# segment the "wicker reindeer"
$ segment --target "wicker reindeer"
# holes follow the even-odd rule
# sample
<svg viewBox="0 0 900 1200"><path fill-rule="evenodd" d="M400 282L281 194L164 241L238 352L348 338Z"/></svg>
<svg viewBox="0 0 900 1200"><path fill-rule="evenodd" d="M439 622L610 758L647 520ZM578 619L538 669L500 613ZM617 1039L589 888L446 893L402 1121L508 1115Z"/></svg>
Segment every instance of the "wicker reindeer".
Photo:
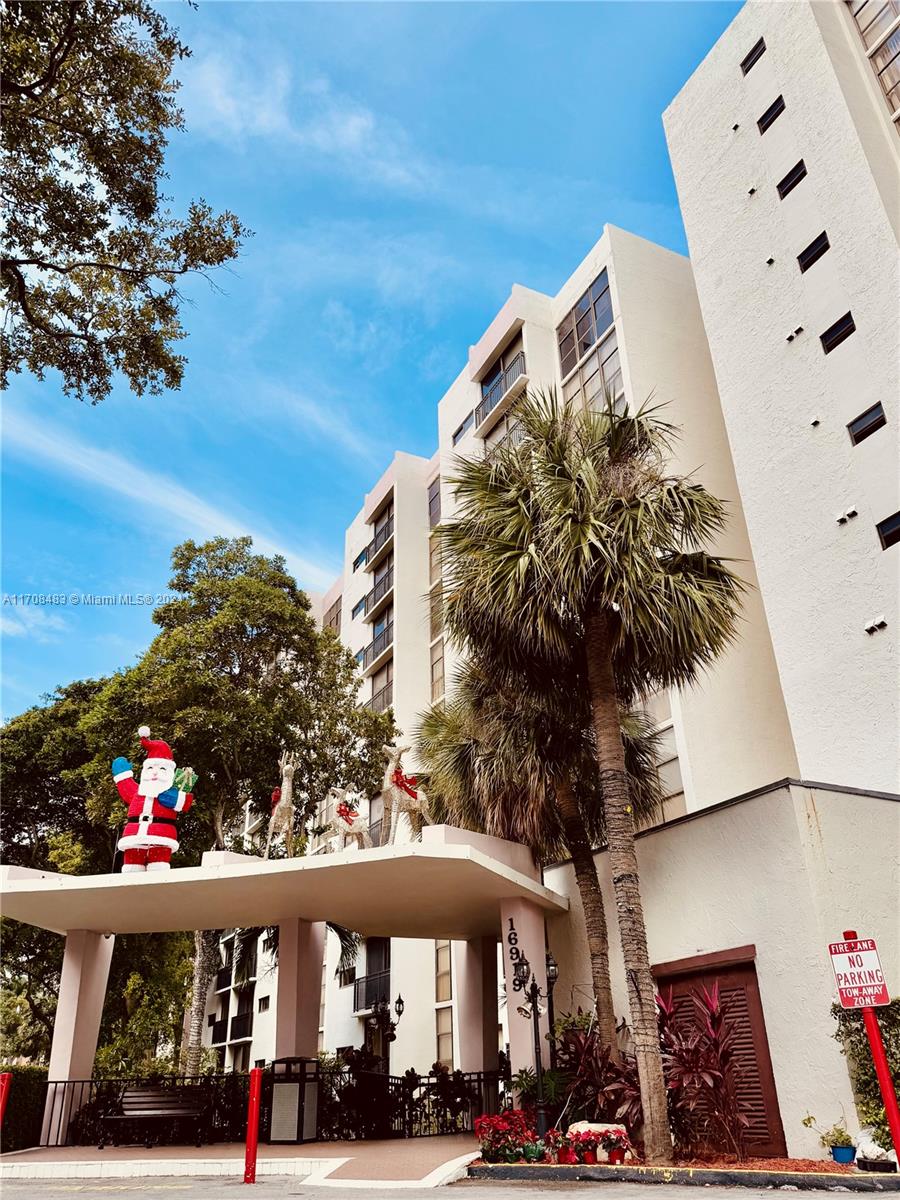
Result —
<svg viewBox="0 0 900 1200"><path fill-rule="evenodd" d="M293 778L296 766L294 757L285 751L282 755L279 763L282 774L281 786L274 789L271 798L272 807L264 856L268 860L273 837L283 833L288 858L293 856L293 832L294 816L293 793Z"/></svg>
<svg viewBox="0 0 900 1200"><path fill-rule="evenodd" d="M355 841L360 850L373 848L367 824L360 814L358 807L359 796L345 788L333 787L328 792L328 802L335 801L335 815L322 832L326 839L336 835L340 838L340 850L345 849L348 841Z"/></svg>
<svg viewBox="0 0 900 1200"><path fill-rule="evenodd" d="M414 830L416 821L432 824L426 792L417 783L416 777L404 775L402 768L402 755L410 749L407 745L384 745L383 751L387 761L382 788L384 812L383 828L388 829L387 842L382 837L382 844L395 844L400 813L406 813Z"/></svg>

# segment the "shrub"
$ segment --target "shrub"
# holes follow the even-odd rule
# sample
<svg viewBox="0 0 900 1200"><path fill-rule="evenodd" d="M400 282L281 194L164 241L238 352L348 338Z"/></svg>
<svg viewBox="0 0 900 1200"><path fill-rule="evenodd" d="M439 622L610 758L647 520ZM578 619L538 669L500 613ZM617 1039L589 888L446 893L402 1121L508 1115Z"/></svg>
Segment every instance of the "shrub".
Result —
<svg viewBox="0 0 900 1200"><path fill-rule="evenodd" d="M481 1116L475 1119L475 1134L481 1144L481 1154L486 1162L513 1162L523 1157L525 1144L534 1144L538 1139L528 1114L522 1110L508 1110L495 1116Z"/></svg>
<svg viewBox="0 0 900 1200"><path fill-rule="evenodd" d="M34 1065L12 1066L0 1064L0 1072L9 1072L13 1075L2 1131L2 1148L4 1152L28 1148L39 1144L42 1124L46 1093L47 1067Z"/></svg>
<svg viewBox="0 0 900 1200"><path fill-rule="evenodd" d="M833 1003L831 1011L838 1027L834 1035L847 1059L860 1122L873 1130L873 1140L886 1151L891 1151L892 1145L886 1115L866 1035L862 1013L857 1010L845 1010ZM892 1076L900 1079L900 997L894 997L888 1005L879 1007L877 1015Z"/></svg>

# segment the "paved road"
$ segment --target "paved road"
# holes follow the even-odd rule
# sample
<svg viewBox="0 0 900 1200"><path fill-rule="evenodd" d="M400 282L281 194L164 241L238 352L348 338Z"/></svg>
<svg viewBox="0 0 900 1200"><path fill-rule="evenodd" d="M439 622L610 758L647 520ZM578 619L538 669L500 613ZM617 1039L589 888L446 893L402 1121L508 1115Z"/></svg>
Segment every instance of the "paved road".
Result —
<svg viewBox="0 0 900 1200"><path fill-rule="evenodd" d="M359 1189L305 1186L302 1177L266 1177L249 1189L239 1180L215 1178L172 1178L151 1179L99 1180L34 1180L5 1182L2 1188L3 1200L183 1200L284 1200L300 1196L307 1200L389 1200L503 1200L519 1200L552 1192L554 1200L587 1200L585 1186L545 1183L539 1188L529 1183L485 1185L475 1181L465 1181L442 1190L424 1189ZM603 1200L772 1200L772 1192L758 1189L621 1184L603 1184ZM836 1200L835 1194L827 1191L804 1191L800 1197Z"/></svg>

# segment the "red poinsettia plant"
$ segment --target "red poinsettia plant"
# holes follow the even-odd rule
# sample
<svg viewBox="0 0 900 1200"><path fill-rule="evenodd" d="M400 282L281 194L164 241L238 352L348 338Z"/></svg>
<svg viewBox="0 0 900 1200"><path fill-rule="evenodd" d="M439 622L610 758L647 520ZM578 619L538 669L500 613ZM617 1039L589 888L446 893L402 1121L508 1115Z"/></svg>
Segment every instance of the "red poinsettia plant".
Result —
<svg viewBox="0 0 900 1200"><path fill-rule="evenodd" d="M481 1143L482 1158L487 1162L517 1161L523 1154L523 1148L526 1144L536 1142L537 1136L528 1114L522 1110L507 1110L499 1115L477 1117L474 1124L475 1135Z"/></svg>

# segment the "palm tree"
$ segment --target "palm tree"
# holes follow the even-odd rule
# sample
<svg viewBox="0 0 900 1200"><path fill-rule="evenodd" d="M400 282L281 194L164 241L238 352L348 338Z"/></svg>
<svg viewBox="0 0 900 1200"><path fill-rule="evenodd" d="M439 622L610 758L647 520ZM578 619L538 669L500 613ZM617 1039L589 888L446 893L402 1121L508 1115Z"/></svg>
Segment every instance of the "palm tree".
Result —
<svg viewBox="0 0 900 1200"><path fill-rule="evenodd" d="M616 1055L616 1021L610 981L607 922L593 850L604 838L603 815L585 680L556 678L549 689L540 695L523 684L494 683L481 658L467 661L454 682L452 699L429 710L421 720L417 751L430 778L430 796L452 824L528 844L539 863L570 856L584 912L599 1038ZM638 821L652 821L661 811L661 796L655 763L657 738L645 713L634 712L621 715L631 798Z"/></svg>
<svg viewBox="0 0 900 1200"><path fill-rule="evenodd" d="M608 402L599 412L561 401L552 392L526 396L516 411L523 438L481 460L460 460L456 485L458 515L439 530L448 571L444 578L447 628L467 651L490 645L492 660L512 671L530 671L536 679L579 661L585 671L628 990L630 1014L645 1122L645 1147L650 1164L672 1161L652 977L641 898L625 752L619 717L620 707L647 690L691 683L734 637L741 583L724 561L709 554L706 547L726 523L725 506L692 479L668 474L665 463L676 431L647 406L633 414Z"/></svg>

